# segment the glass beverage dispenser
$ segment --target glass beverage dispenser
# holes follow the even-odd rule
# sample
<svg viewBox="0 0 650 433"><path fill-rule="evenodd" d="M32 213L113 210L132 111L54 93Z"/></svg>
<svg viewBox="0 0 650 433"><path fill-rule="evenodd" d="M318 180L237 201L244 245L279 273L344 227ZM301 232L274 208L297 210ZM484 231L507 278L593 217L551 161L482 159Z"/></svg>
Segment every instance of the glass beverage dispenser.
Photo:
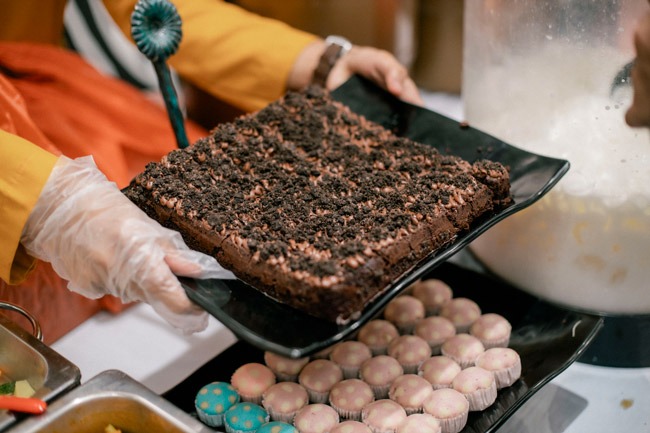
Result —
<svg viewBox="0 0 650 433"><path fill-rule="evenodd" d="M531 207L503 221L471 244L470 250L487 268L517 286L541 297L572 308L608 314L650 314L650 143L648 130L629 128L623 117L632 97L630 85L614 85L615 77L634 57L633 34L637 21L650 7L645 0L465 0L462 96L466 118L471 125L518 147L537 153L569 160L572 168L552 191Z"/></svg>

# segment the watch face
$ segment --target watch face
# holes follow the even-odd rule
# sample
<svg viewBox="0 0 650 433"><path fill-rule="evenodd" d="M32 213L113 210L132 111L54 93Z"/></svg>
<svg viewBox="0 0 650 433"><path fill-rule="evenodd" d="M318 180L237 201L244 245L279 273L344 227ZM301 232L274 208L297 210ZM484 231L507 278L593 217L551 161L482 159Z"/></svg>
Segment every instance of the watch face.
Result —
<svg viewBox="0 0 650 433"><path fill-rule="evenodd" d="M325 40L326 44L333 44L341 46L342 50L340 55L343 55L349 51L352 47L352 43L347 39L341 36L335 35L329 35Z"/></svg>

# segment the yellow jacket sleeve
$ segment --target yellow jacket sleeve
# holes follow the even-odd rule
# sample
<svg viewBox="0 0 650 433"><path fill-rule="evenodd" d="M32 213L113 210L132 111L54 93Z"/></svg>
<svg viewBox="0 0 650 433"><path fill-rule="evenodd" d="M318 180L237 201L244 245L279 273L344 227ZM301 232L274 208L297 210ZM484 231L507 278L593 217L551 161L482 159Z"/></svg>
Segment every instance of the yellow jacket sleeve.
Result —
<svg viewBox="0 0 650 433"><path fill-rule="evenodd" d="M4 240L0 251L0 278L10 284L16 284L22 282L33 267L35 262L34 258L28 256L20 243L20 238L24 225L44 186L58 157L23 139L0 129L0 239Z"/></svg>
<svg viewBox="0 0 650 433"><path fill-rule="evenodd" d="M308 44L318 38L314 35L295 29L279 21L265 18L247 11L240 7L218 0L173 0L182 20L183 37L178 52L167 60L181 76L219 99L247 111L260 109L283 94L289 73L298 55ZM136 2L135 0L104 0L105 6L124 33L130 36L130 17Z"/></svg>

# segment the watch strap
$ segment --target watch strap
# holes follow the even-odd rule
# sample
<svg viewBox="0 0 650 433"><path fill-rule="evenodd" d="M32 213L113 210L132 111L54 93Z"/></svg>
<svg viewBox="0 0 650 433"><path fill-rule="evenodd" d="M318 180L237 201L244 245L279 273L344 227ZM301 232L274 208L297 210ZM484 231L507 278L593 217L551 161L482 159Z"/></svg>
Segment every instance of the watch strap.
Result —
<svg viewBox="0 0 650 433"><path fill-rule="evenodd" d="M312 84L318 85L325 87L328 76L334 66L340 57L347 53L351 48L351 43L345 38L338 36L328 36L325 41L327 45L325 50L321 56L318 64L314 72L312 80Z"/></svg>

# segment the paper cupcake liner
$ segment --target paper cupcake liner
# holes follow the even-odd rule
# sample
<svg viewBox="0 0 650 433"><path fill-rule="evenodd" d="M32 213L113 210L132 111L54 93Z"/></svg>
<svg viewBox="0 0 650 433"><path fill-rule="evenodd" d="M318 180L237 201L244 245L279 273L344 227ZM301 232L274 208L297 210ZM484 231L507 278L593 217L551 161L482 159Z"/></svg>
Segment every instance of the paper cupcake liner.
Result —
<svg viewBox="0 0 650 433"><path fill-rule="evenodd" d="M219 427L223 426L224 422L224 414L208 414L202 411L197 409L196 413L200 421L207 425L211 427Z"/></svg>
<svg viewBox="0 0 650 433"><path fill-rule="evenodd" d="M384 355L388 354L387 353L387 346L377 346L373 347L369 346L369 350L370 349L373 356Z"/></svg>
<svg viewBox="0 0 650 433"><path fill-rule="evenodd" d="M521 375L521 363L517 363L517 364L505 369L497 371L493 371L495 377L497 389L505 388L511 386Z"/></svg>
<svg viewBox="0 0 650 433"><path fill-rule="evenodd" d="M339 414L341 421L348 420L361 421L361 410L349 410L342 408L336 406L332 404L329 405Z"/></svg>
<svg viewBox="0 0 650 433"><path fill-rule="evenodd" d="M496 399L497 395L497 391L496 382L492 382L491 387L484 389L479 389L471 393L465 395L469 403L469 411L481 411L485 409L494 403Z"/></svg>
<svg viewBox="0 0 650 433"><path fill-rule="evenodd" d="M509 343L510 337L509 335L501 339L495 340L487 340L479 338L483 345L486 350L490 348L499 347L508 347Z"/></svg>
<svg viewBox="0 0 650 433"><path fill-rule="evenodd" d="M417 363L415 364L401 364L401 365L403 369L403 374L418 374L418 369L421 364L422 363Z"/></svg>
<svg viewBox="0 0 650 433"><path fill-rule="evenodd" d="M347 366L339 365L343 373L343 378L346 379L357 379L360 367L358 366Z"/></svg>
<svg viewBox="0 0 650 433"><path fill-rule="evenodd" d="M443 419L438 419L440 423L441 429L441 433L458 433L464 428L467 423L469 413L465 412L455 417Z"/></svg>
<svg viewBox="0 0 650 433"><path fill-rule="evenodd" d="M310 403L319 403L328 404L329 395L329 391L325 392L321 392L308 389L307 390L309 397Z"/></svg>
<svg viewBox="0 0 650 433"><path fill-rule="evenodd" d="M248 395L239 393L241 398L240 397L241 402L247 402L259 405L260 406L262 405L263 395Z"/></svg>
<svg viewBox="0 0 650 433"><path fill-rule="evenodd" d="M420 407L412 408L408 408L403 406L403 407L405 410L407 415L418 414L423 413L423 409L420 405Z"/></svg>
<svg viewBox="0 0 650 433"><path fill-rule="evenodd" d="M412 323L408 323L398 324L400 325L395 324L396 327L401 335L412 335L415 328L416 323L414 322Z"/></svg>
<svg viewBox="0 0 650 433"><path fill-rule="evenodd" d="M273 371L276 376L276 381L279 382L292 382L297 383L298 381L298 373L294 374L288 373L282 373L275 371Z"/></svg>
<svg viewBox="0 0 650 433"><path fill-rule="evenodd" d="M382 385L371 385L369 384L371 389L373 392L376 400L384 399L388 398L388 396L390 388L390 384Z"/></svg>
<svg viewBox="0 0 650 433"><path fill-rule="evenodd" d="M293 423L293 420L297 411L288 412L288 413L276 411L267 408L266 410L268 411L271 420L274 421L279 421L291 424Z"/></svg>

